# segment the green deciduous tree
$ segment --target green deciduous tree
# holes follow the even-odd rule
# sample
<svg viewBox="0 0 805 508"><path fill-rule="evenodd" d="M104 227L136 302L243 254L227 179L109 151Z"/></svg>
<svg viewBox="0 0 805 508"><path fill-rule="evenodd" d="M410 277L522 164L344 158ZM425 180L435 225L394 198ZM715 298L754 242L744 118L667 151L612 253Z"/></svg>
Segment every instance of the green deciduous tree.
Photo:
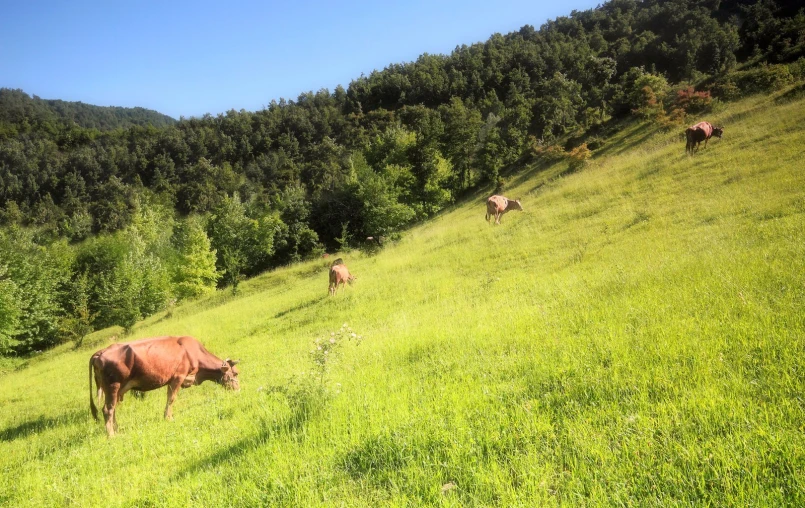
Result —
<svg viewBox="0 0 805 508"><path fill-rule="evenodd" d="M8 268L4 265L0 265L0 354L7 354L13 352L15 347L20 343L14 338L18 332L21 310L18 304L18 294L19 289L15 282L8 277Z"/></svg>

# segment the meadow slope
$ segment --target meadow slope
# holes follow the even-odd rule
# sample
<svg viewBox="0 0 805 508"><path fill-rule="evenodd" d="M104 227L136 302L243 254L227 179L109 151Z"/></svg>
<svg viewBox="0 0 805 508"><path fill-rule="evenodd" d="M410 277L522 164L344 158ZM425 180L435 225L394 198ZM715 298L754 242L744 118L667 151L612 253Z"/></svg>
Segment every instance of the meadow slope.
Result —
<svg viewBox="0 0 805 508"><path fill-rule="evenodd" d="M197 506L562 505L805 505L805 167L805 101L801 90L732 103L706 119L726 125L725 135L693 158L686 156L680 134L632 124L610 139L583 170L568 173L566 163L527 165L511 176L507 196L522 196L525 212L505 214L499 227L484 223L484 196L480 194L405 234L404 238L373 257L356 251L342 254L358 281L334 298L328 297L325 261L316 260L272 272L243 283L239 297L223 292L139 324L130 338L169 334L194 334L219 356L241 359L241 392L229 393L211 383L181 391L174 407L174 422L163 421L164 389L137 400L129 395L119 408L120 435L110 440L88 411L87 363L91 352L107 343L98 333L81 350L65 345L0 378L0 506ZM339 329L346 322L364 341L344 341L322 383L311 381L313 341Z"/></svg>

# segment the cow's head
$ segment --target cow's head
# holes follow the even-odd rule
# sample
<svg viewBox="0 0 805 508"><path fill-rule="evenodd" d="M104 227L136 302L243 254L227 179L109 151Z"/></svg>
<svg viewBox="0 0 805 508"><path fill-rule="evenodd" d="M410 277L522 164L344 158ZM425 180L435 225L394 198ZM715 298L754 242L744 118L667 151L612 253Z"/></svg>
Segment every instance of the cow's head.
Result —
<svg viewBox="0 0 805 508"><path fill-rule="evenodd" d="M352 284L356 279L358 277L354 276L356 275L350 274L347 280L348 284L352 285Z"/></svg>
<svg viewBox="0 0 805 508"><path fill-rule="evenodd" d="M523 211L523 208L521 204L520 198L519 198L515 200L509 200L508 202L507 209L509 209Z"/></svg>
<svg viewBox="0 0 805 508"><path fill-rule="evenodd" d="M233 361L234 360L227 359L220 368L222 375L219 382L227 389L231 389L236 391L239 390L239 384L238 375L239 373L235 366L238 362L237 360Z"/></svg>
<svg viewBox="0 0 805 508"><path fill-rule="evenodd" d="M723 132L723 127L715 127L714 126L712 135L719 138L722 138Z"/></svg>

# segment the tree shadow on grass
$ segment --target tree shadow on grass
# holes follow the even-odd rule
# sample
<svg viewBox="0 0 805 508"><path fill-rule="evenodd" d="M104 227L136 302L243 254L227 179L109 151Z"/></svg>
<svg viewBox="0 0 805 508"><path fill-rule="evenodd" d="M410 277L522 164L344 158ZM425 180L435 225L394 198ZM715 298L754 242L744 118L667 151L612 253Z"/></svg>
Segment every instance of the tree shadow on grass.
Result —
<svg viewBox="0 0 805 508"><path fill-rule="evenodd" d="M805 83L796 86L775 98L775 103L780 104L800 99L805 95Z"/></svg>
<svg viewBox="0 0 805 508"><path fill-rule="evenodd" d="M619 155L634 149L642 144L659 131L659 129L654 127L646 127L645 129L639 130L632 134L627 135L623 142L617 143L610 141L604 146L595 152L595 157Z"/></svg>
<svg viewBox="0 0 805 508"><path fill-rule="evenodd" d="M327 294L323 294L310 300L302 302L283 311L278 312L274 317L276 319L280 318L288 314L311 307L327 298Z"/></svg>
<svg viewBox="0 0 805 508"><path fill-rule="evenodd" d="M546 172L554 165L554 161L551 161L544 159L531 163L529 168L523 171L507 173L508 174L503 175L512 179L507 183L507 187L512 188L516 188L528 181L529 181L539 174Z"/></svg>
<svg viewBox="0 0 805 508"><path fill-rule="evenodd" d="M41 416L21 423L15 426L0 430L0 441L8 442L23 438L49 430L80 421L86 416L87 411L75 409L67 413L54 417Z"/></svg>

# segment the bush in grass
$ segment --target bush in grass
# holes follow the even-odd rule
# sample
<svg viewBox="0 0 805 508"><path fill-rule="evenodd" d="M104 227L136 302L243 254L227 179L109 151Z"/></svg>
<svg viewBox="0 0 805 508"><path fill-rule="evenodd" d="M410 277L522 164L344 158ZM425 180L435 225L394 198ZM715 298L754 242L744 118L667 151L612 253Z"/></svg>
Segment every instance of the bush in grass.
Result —
<svg viewBox="0 0 805 508"><path fill-rule="evenodd" d="M588 147L586 142L568 152L568 158L570 162L570 167L575 170L581 169L587 162L591 158L592 154Z"/></svg>
<svg viewBox="0 0 805 508"><path fill-rule="evenodd" d="M793 79L797 80L797 81L805 79L805 57L803 57L794 62L790 63L788 66Z"/></svg>
<svg viewBox="0 0 805 508"><path fill-rule="evenodd" d="M729 77L724 78L724 79L716 81L710 88L711 94L723 100L730 101L735 100L741 97L741 91L733 79Z"/></svg>
<svg viewBox="0 0 805 508"><path fill-rule="evenodd" d="M556 161L564 159L568 155L561 146L554 144L548 145L542 139L538 140L533 136L529 136L529 151L533 158L540 158L549 161Z"/></svg>
<svg viewBox="0 0 805 508"><path fill-rule="evenodd" d="M732 100L739 97L762 93L767 93L779 90L795 82L795 76L792 72L792 67L795 73L800 74L800 65L797 61L795 65L772 65L764 64L751 69L735 72L718 79L711 87L712 93L717 96L726 100Z"/></svg>
<svg viewBox="0 0 805 508"><path fill-rule="evenodd" d="M712 101L711 93L708 91L696 91L691 85L685 88L677 90L674 102L675 109L680 109L687 114L699 114L709 111ZM675 117L680 116L679 112L674 114Z"/></svg>
<svg viewBox="0 0 805 508"><path fill-rule="evenodd" d="M329 370L331 365L336 359L345 341L355 341L358 346L364 338L352 330L345 322L338 331L329 333L331 335L318 338L314 341L314 348L309 352L313 365L313 369L310 374L314 378L318 378L319 383L323 385L325 382L325 377Z"/></svg>
<svg viewBox="0 0 805 508"><path fill-rule="evenodd" d="M355 342L358 346L364 338L352 330L346 322L340 329L327 335L315 339L309 355L312 365L311 370L290 378L285 384L273 386L266 390L268 394L281 394L287 403L291 412L290 416L285 423L289 426L296 426L306 421L321 411L332 397L337 394L340 385L336 384L335 390L329 386L327 376L333 364L337 361L345 342Z"/></svg>

